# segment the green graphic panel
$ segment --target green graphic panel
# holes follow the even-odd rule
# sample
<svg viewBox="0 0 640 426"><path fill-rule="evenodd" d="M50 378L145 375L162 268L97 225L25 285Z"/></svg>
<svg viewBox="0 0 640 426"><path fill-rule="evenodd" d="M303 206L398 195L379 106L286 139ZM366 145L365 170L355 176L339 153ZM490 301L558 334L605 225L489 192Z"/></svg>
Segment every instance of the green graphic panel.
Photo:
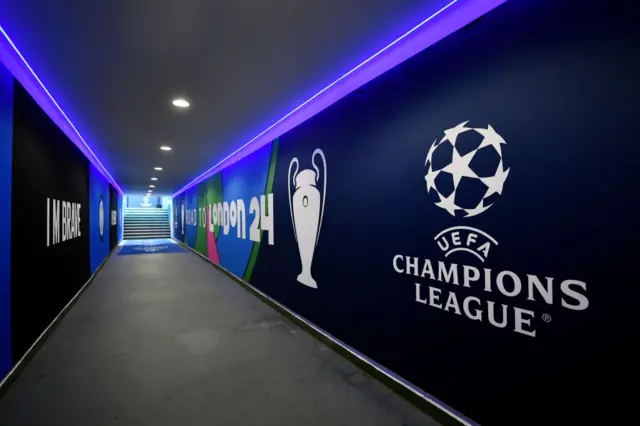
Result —
<svg viewBox="0 0 640 426"><path fill-rule="evenodd" d="M222 173L217 173L217 174L209 178L205 181L206 185L206 191L207 203L213 206L218 203L220 203L223 201L222 186ZM214 234L216 241L219 234L220 229L220 225L214 225Z"/></svg>
<svg viewBox="0 0 640 426"><path fill-rule="evenodd" d="M197 215L198 221L196 242L194 247L196 251L205 256L208 256L207 243L207 233L206 224L207 220L206 213L206 207L207 203L206 196L206 186L205 182L201 182L198 186L198 210Z"/></svg>
<svg viewBox="0 0 640 426"><path fill-rule="evenodd" d="M269 168L267 180L264 194L266 195L272 193L274 179L275 173L278 148L278 138L272 142L269 164ZM255 242L252 248L251 254L243 277L244 281L250 282L253 271L258 255L260 246L260 242ZM267 211L268 216L271 212Z"/></svg>

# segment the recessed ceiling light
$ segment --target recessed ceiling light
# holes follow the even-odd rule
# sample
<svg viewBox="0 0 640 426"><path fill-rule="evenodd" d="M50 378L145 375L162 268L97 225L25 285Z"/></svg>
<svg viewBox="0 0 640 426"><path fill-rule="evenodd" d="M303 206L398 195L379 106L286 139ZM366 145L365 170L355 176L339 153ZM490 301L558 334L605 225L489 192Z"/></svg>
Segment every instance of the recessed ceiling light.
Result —
<svg viewBox="0 0 640 426"><path fill-rule="evenodd" d="M164 151L171 151L172 148L168 146L161 146L160 149Z"/></svg>
<svg viewBox="0 0 640 426"><path fill-rule="evenodd" d="M157 181L159 179L156 177L151 177L152 182L153 181Z"/></svg>
<svg viewBox="0 0 640 426"><path fill-rule="evenodd" d="M162 171L164 169L161 167L154 167L154 170L158 171Z"/></svg>
<svg viewBox="0 0 640 426"><path fill-rule="evenodd" d="M187 108L191 105L190 104L186 99L182 98L177 98L173 100L172 103L175 107L182 108Z"/></svg>
<svg viewBox="0 0 640 426"><path fill-rule="evenodd" d="M155 185L149 185L149 188L155 188Z"/></svg>

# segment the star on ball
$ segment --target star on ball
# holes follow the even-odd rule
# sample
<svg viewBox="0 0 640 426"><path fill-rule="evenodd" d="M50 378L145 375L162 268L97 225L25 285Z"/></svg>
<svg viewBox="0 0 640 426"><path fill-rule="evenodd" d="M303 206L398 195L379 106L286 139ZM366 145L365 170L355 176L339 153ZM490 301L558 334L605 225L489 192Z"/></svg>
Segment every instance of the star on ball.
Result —
<svg viewBox="0 0 640 426"><path fill-rule="evenodd" d="M485 205L484 203L484 199L480 201L480 203L473 209L464 209L466 213L467 214L463 217L470 217L478 215L483 212L490 208L493 204Z"/></svg>
<svg viewBox="0 0 640 426"><path fill-rule="evenodd" d="M462 177L478 178L478 176L470 167L470 163L474 156L477 151L473 151L463 156L460 155L454 147L453 151L453 155L451 163L441 170L449 173L453 176L454 188L457 188Z"/></svg>
<svg viewBox="0 0 640 426"><path fill-rule="evenodd" d="M505 171L503 167L503 161L501 160L495 173L494 176L483 178L480 179L488 188L485 194L484 198L485 198L495 193L501 195L504 187L505 182L509 174L510 168Z"/></svg>
<svg viewBox="0 0 640 426"><path fill-rule="evenodd" d="M472 130L472 128L465 127L468 122L468 120L452 128L448 129L444 131L445 137L441 141L447 140L455 147L456 142L458 135L467 131Z"/></svg>
<svg viewBox="0 0 640 426"><path fill-rule="evenodd" d="M484 136L484 138L479 147L479 149L488 146L492 146L496 150L498 154L502 157L502 152L501 145L507 143L499 134L498 135L490 124L487 129L479 128L475 130L479 133Z"/></svg>
<svg viewBox="0 0 640 426"><path fill-rule="evenodd" d="M425 178L427 186L427 191L430 193L431 189L435 189L435 180L438 175L441 171L434 171L430 164L429 170Z"/></svg>
<svg viewBox="0 0 640 426"><path fill-rule="evenodd" d="M439 144L435 142L438 140L436 139L431 146L427 154L426 160L425 161L425 165L426 165L432 161L432 157L435 150Z"/></svg>
<svg viewBox="0 0 640 426"><path fill-rule="evenodd" d="M449 197L445 197L438 192L438 194L440 201L435 203L435 205L446 210L448 212L454 217L457 210L461 210L461 208L455 204L454 197L455 199L455 191L448 196Z"/></svg>

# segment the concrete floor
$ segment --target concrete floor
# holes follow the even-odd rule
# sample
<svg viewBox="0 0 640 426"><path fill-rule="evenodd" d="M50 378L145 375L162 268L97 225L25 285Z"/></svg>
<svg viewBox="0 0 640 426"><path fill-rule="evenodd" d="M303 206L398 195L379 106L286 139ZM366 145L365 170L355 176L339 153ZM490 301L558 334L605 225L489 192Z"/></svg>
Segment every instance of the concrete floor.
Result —
<svg viewBox="0 0 640 426"><path fill-rule="evenodd" d="M406 426L438 424L434 421L307 334L225 275L192 253L112 255L90 286L0 401L0 425L6 426L195 425L238 426L389 425Z"/></svg>

